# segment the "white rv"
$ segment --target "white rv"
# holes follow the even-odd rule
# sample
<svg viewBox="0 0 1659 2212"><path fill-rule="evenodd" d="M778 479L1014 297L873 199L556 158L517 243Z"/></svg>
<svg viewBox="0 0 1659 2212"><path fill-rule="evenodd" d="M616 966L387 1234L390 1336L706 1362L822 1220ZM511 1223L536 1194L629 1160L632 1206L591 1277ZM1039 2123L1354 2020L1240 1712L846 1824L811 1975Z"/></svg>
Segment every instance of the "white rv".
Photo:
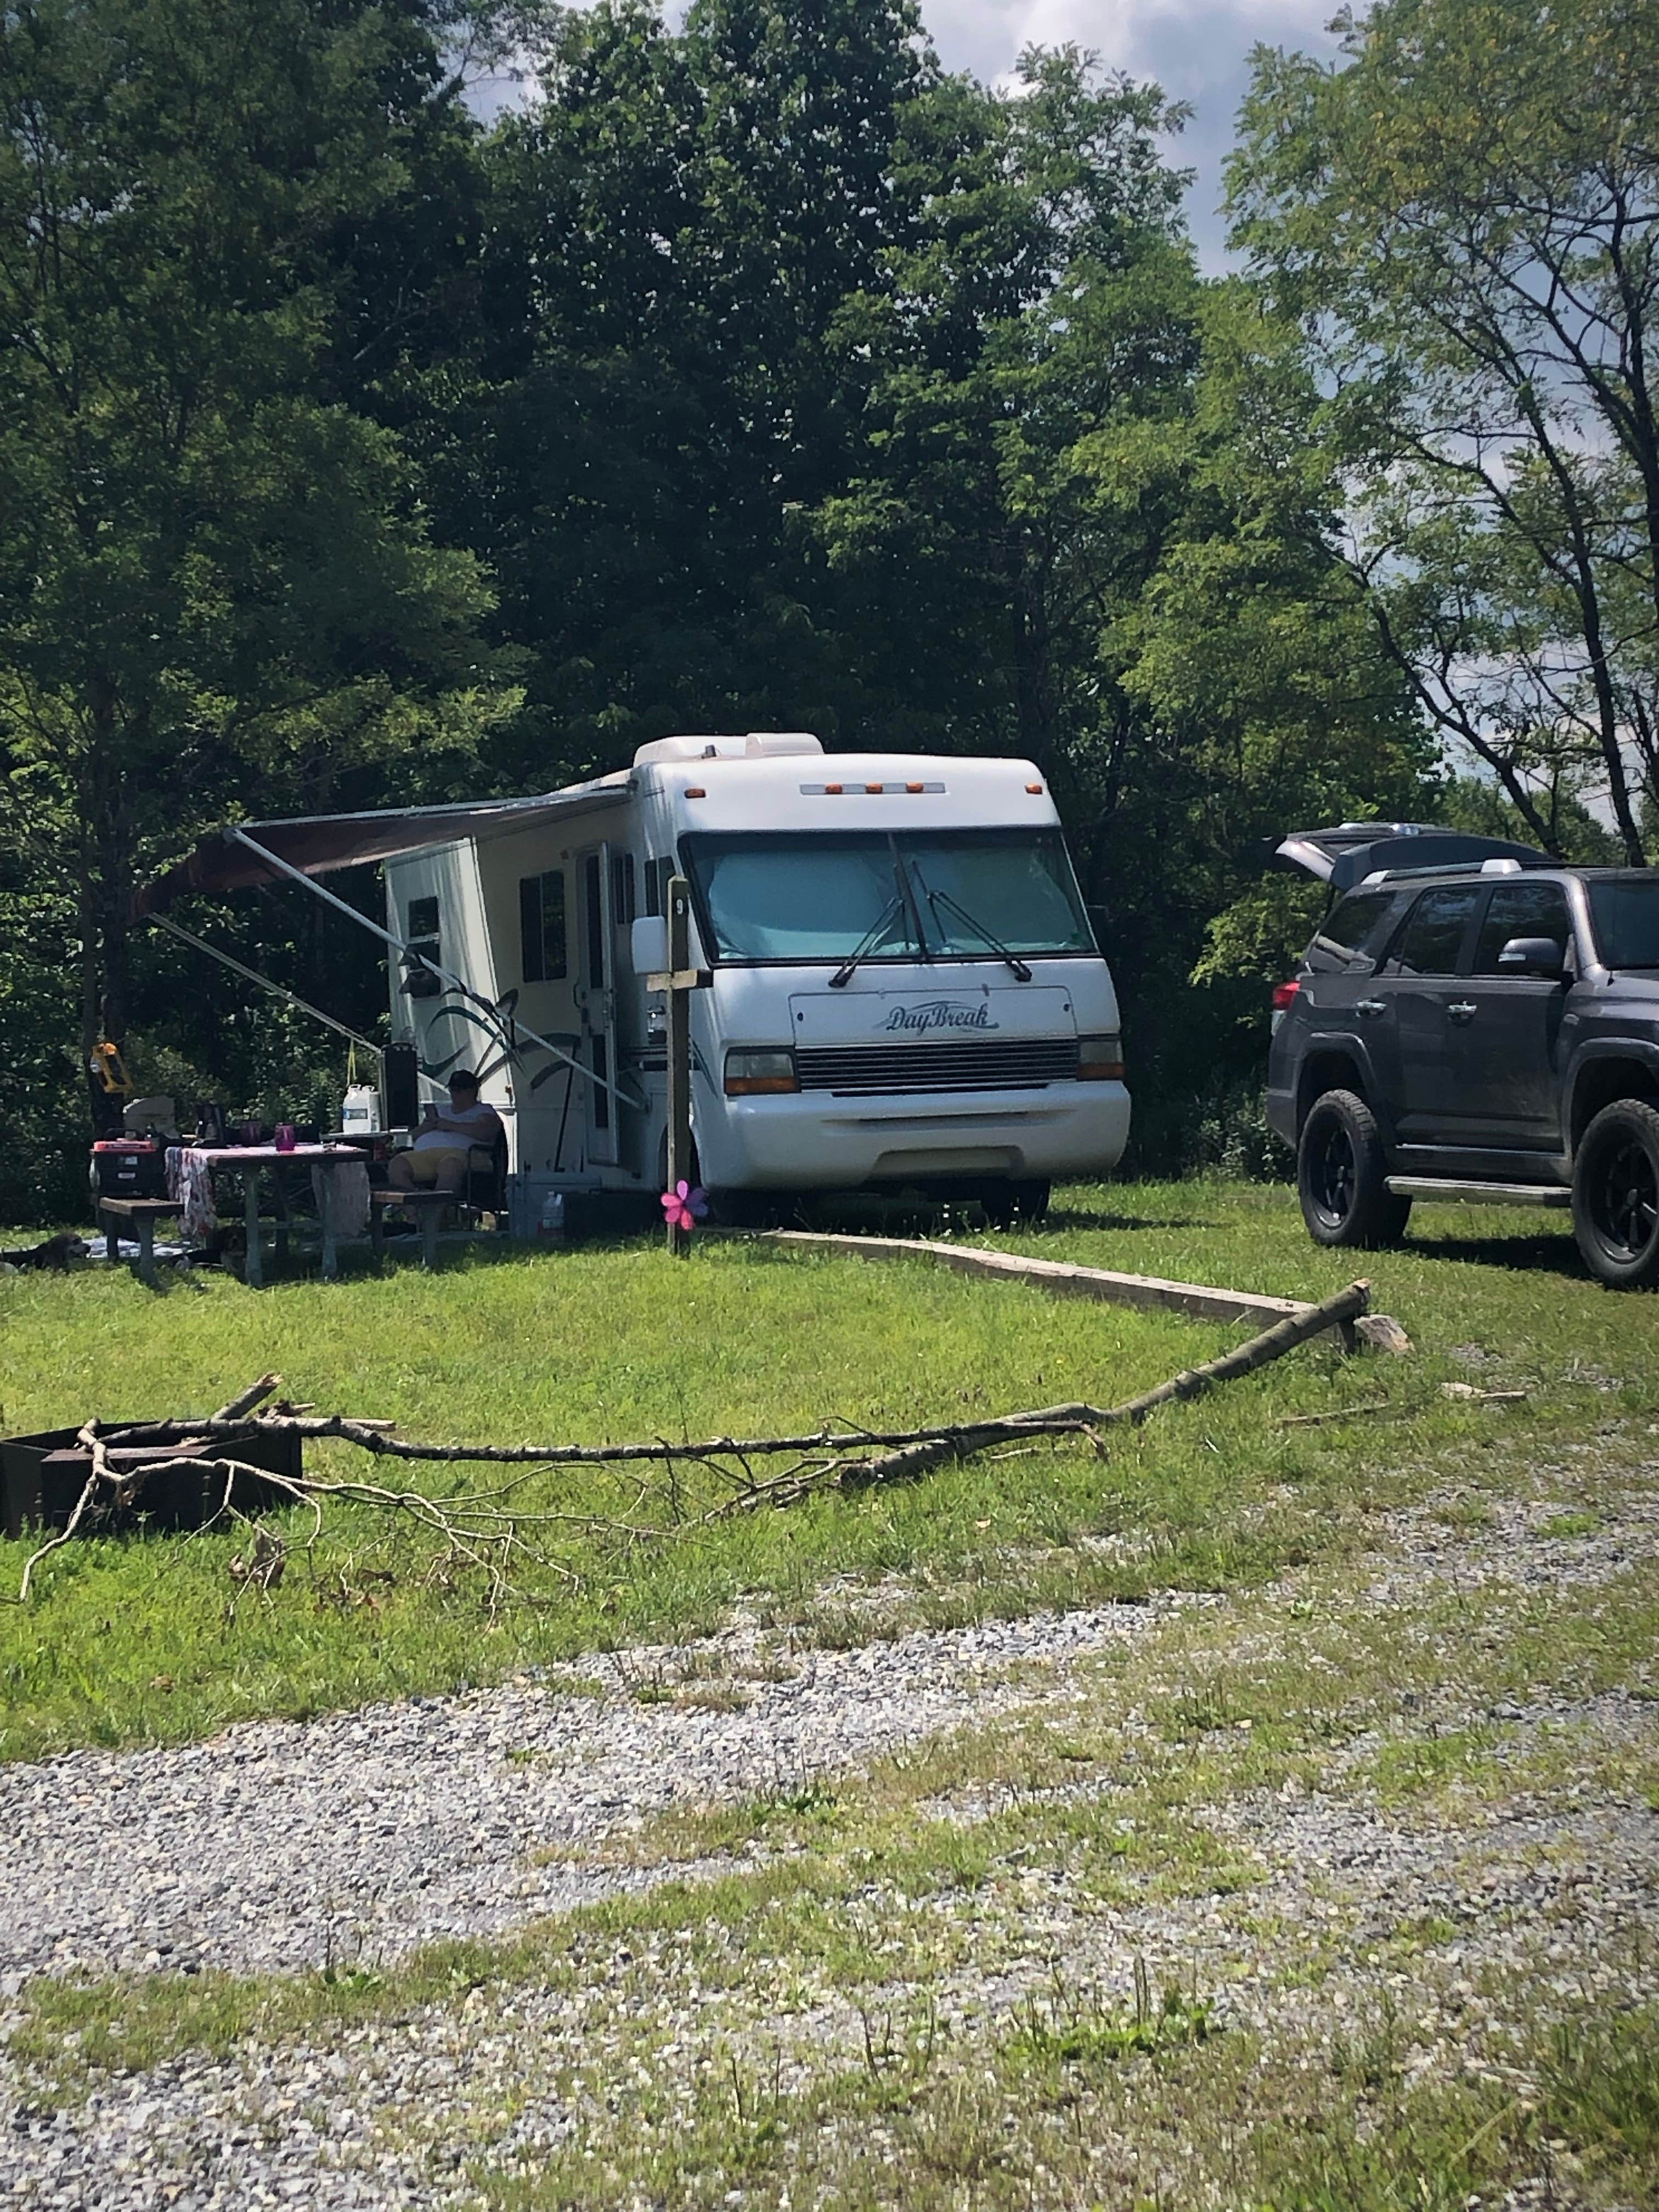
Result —
<svg viewBox="0 0 1659 2212"><path fill-rule="evenodd" d="M391 947L392 1036L415 1043L423 1094L437 1099L450 1069L471 1064L505 1121L520 1216L550 1189L661 1190L666 1156L665 1003L647 980L666 967L665 885L682 871L692 887L692 963L707 979L691 995L691 1118L698 1175L731 1218L780 1193L911 1188L981 1198L995 1218L1041 1212L1051 1179L1109 1171L1121 1156L1130 1124L1114 987L1079 898L1053 802L1037 770L1023 761L824 753L805 733L672 738L641 746L630 769L539 797L231 825L140 895L137 908L210 953L163 912L176 896L286 878L303 884ZM370 860L385 864L385 930L315 879Z"/></svg>
<svg viewBox="0 0 1659 2212"><path fill-rule="evenodd" d="M693 963L708 975L692 1000L692 1121L701 1179L737 1214L744 1194L909 1185L981 1195L994 1212L1040 1212L1051 1178L1107 1171L1122 1154L1129 1124L1114 987L1081 904L1051 798L1036 770L1021 761L824 754L811 735L670 738L640 748L631 769L532 801L534 825L515 829L510 805L469 836L386 863L387 929L417 957L393 964L392 1033L413 1039L434 1097L449 1066L471 1061L509 1127L513 1169L530 1183L659 1190L665 1163L667 1083L661 1006L645 978L666 965L664 887L681 870L693 887ZM467 995L445 985L438 968L469 986Z"/></svg>

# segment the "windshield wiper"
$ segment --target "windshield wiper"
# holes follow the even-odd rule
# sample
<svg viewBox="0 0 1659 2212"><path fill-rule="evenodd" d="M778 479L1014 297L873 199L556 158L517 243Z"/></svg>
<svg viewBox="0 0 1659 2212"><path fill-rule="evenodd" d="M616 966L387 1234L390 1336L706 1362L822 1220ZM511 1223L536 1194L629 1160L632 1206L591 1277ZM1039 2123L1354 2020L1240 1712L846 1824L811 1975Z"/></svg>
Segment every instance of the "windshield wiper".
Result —
<svg viewBox="0 0 1659 2212"><path fill-rule="evenodd" d="M910 863L917 882L921 885L937 925L941 907L953 915L984 943L998 953L1021 982L1031 981L1031 968L949 894L928 888L914 860ZM941 940L947 934L940 926Z"/></svg>
<svg viewBox="0 0 1659 2212"><path fill-rule="evenodd" d="M830 988L842 988L850 980L862 961L869 956L893 921L902 914L904 903L902 894L896 889L886 906L856 948L830 980Z"/></svg>

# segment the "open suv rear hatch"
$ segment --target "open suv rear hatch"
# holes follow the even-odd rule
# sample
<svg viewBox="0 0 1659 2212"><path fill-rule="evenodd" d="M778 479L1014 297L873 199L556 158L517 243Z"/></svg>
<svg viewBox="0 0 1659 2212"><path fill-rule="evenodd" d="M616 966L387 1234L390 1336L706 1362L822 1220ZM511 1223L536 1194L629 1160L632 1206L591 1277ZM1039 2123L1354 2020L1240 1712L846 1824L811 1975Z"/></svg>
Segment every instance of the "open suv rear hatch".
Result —
<svg viewBox="0 0 1659 2212"><path fill-rule="evenodd" d="M1551 865L1548 856L1532 848L1498 839L1414 823L1351 822L1327 828L1291 832L1273 850L1271 866L1289 871L1304 870L1328 883L1335 893L1349 890L1373 872L1479 865L1488 859L1511 859L1523 865Z"/></svg>

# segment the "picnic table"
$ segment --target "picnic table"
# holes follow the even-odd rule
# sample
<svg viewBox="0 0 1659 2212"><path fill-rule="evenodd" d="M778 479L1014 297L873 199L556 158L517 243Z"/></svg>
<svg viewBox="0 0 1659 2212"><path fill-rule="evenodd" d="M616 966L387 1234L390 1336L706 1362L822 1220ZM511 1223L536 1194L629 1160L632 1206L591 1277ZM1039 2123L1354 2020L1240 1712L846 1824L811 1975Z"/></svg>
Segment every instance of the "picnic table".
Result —
<svg viewBox="0 0 1659 2212"><path fill-rule="evenodd" d="M253 1288L264 1285L264 1257L259 1230L261 1184L265 1172L277 1167L302 1165L322 1170L319 1184L319 1212L322 1237L321 1272L325 1280L337 1277L339 1224L337 1180L341 1169L362 1169L363 1154L353 1146L301 1143L285 1151L270 1145L234 1146L172 1146L166 1154L169 1195L182 1201L189 1195L183 1186L192 1173L238 1175L243 1182L246 1247L244 1280ZM285 1239L285 1224L279 1232L279 1246Z"/></svg>

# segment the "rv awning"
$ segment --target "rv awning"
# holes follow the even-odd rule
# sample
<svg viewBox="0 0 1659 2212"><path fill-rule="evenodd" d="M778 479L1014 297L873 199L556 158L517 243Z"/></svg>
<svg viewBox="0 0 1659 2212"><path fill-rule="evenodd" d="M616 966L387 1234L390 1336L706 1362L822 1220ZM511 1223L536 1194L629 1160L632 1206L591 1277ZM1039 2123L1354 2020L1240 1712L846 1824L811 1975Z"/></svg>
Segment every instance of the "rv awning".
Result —
<svg viewBox="0 0 1659 2212"><path fill-rule="evenodd" d="M549 794L521 799L244 823L236 826L259 845L307 876L320 875L360 864L397 859L466 839L531 829L614 797L627 778L617 775ZM225 829L201 841L189 857L136 893L132 906L136 920L164 910L180 896L194 893L212 896L281 878L277 872Z"/></svg>

